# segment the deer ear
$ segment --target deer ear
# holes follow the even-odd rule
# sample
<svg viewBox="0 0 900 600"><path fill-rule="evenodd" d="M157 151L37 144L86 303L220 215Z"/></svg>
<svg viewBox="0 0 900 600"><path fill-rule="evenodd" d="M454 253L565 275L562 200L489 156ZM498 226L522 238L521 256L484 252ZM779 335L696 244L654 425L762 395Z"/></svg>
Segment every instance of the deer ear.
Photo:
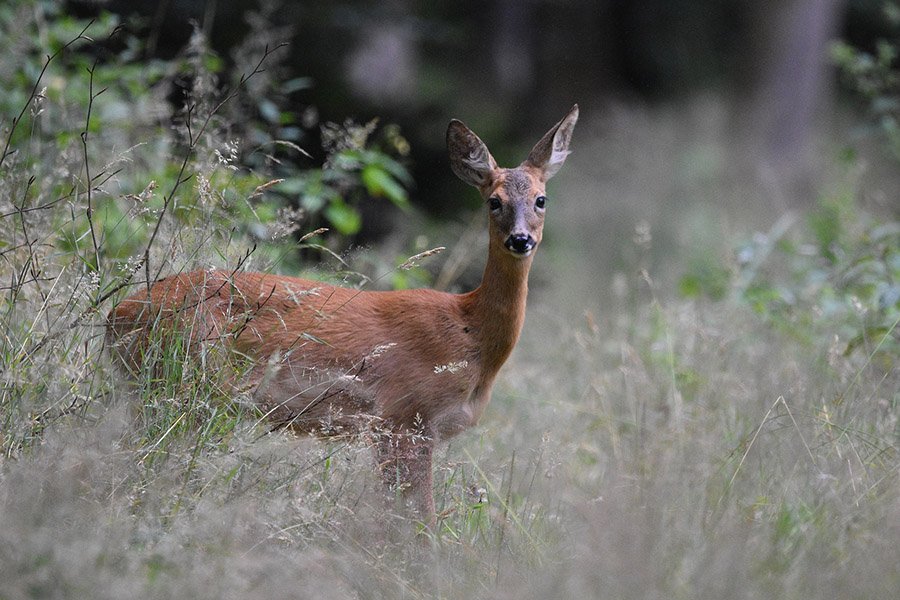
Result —
<svg viewBox="0 0 900 600"><path fill-rule="evenodd" d="M565 117L546 133L531 151L523 165L529 165L538 169L543 173L542 178L545 182L560 169L569 153L568 148L574 128L579 115L579 109L577 103L570 110Z"/></svg>
<svg viewBox="0 0 900 600"><path fill-rule="evenodd" d="M447 143L452 170L463 181L479 189L484 187L493 179L493 173L498 167L497 163L479 137L460 121L453 119L449 124L447 134Z"/></svg>

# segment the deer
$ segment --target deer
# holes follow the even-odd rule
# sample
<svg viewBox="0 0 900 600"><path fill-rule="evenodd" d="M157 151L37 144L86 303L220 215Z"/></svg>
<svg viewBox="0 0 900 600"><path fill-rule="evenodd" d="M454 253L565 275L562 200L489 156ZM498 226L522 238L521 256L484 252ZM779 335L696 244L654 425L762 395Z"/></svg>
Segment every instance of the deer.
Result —
<svg viewBox="0 0 900 600"><path fill-rule="evenodd" d="M495 380L519 339L525 316L529 271L541 239L547 205L546 183L563 166L580 109L576 105L539 140L519 167L501 168L480 138L460 120L450 120L446 140L452 171L464 182L476 188L487 206L489 243L481 284L471 292L458 294L424 288L389 291L369 291L269 273L202 269L168 276L121 301L107 316L107 342L121 362L134 374L152 358L149 348L154 333L179 331L193 356L214 343L251 360L244 381L253 403L271 426L320 435L372 435L377 466L389 496L400 499L422 525L433 528L437 519L433 490L433 457L435 445L477 424L490 399Z"/></svg>

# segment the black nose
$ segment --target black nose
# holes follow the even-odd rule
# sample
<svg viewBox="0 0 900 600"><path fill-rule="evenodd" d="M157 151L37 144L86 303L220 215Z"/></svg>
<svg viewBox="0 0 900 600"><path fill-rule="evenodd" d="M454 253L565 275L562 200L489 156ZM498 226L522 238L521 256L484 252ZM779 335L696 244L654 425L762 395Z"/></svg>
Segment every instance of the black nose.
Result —
<svg viewBox="0 0 900 600"><path fill-rule="evenodd" d="M512 234L507 239L505 243L506 248L514 252L522 254L528 253L530 251L535 247L535 241L529 234Z"/></svg>

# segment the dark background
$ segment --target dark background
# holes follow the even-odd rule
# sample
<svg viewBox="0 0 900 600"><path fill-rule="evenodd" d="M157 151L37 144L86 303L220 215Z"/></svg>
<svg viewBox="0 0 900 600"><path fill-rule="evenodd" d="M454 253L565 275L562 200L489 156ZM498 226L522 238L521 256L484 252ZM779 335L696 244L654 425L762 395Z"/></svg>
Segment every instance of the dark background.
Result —
<svg viewBox="0 0 900 600"><path fill-rule="evenodd" d="M284 63L293 76L311 77L311 86L290 98L297 105L315 107L322 121L378 117L399 124L415 150L414 175L420 186L419 204L440 212L442 197L427 182L445 180L442 132L450 117L462 118L505 155L505 145L537 135L577 100L587 118L600 119L611 101L662 105L711 91L729 103L729 117L741 131L751 129L763 159L793 172L802 164L813 126L832 98L834 74L826 59L829 41L840 36L865 49L890 30L878 0L787 0L775 3L722 0L706 2L691 0L489 0L444 2L368 1L262 3L224 0L70 0L70 9L82 17L106 9L132 18L128 23L148 40L147 53L168 58L183 50L195 24L208 34L212 46L224 59L248 32L247 14L262 10L272 25L272 42L289 41L289 56ZM809 176L801 170L792 176L801 180Z"/></svg>
<svg viewBox="0 0 900 600"><path fill-rule="evenodd" d="M457 181L448 167L444 138L449 119L461 118L484 139L501 165L513 166L523 159L533 143L577 101L582 113L565 170L549 191L562 197L547 225L543 264L532 277L536 287L571 268L570 282L582 282L590 296L602 296L613 271L635 265L635 231L646 226L654 238L647 264L664 273L670 256L726 253L738 242L727 238L770 229L785 214L813 209L824 196L835 193L834 163L842 155L866 166L837 179L853 180L861 207L895 215L900 175L867 121L864 98L841 86L839 72L828 57L832 43L840 38L870 52L879 38L898 36L898 27L885 17L883 0L783 0L775 3L740 0L464 0L451 2L367 1L244 2L224 0L70 0L67 8L80 17L107 10L121 14L126 27L145 42L146 58L182 56L194 30L202 31L233 76L251 69L262 49L247 52L248 39L287 44L278 57L278 80L293 82L277 100L279 108L305 117L298 143L318 161L325 159L318 133L321 123L371 120L397 124L412 148L405 160L414 180L409 199L427 219L449 225L452 231L427 238L426 244L467 246L481 228L477 195ZM386 243L396 253L420 251L412 242L426 227L381 198L362 203L363 228L351 242L358 247ZM481 275L475 247L453 290L471 288ZM181 94L176 88L170 98L177 109Z"/></svg>

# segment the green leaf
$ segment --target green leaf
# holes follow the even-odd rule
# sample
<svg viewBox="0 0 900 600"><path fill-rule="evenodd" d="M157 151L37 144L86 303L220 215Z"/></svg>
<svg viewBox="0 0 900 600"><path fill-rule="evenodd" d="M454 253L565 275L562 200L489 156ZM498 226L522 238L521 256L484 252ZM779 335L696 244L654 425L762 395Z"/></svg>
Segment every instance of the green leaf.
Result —
<svg viewBox="0 0 900 600"><path fill-rule="evenodd" d="M339 196L335 196L332 200L324 212L325 216L338 232L345 235L352 235L356 233L361 229L362 221L360 214L353 208L349 206Z"/></svg>
<svg viewBox="0 0 900 600"><path fill-rule="evenodd" d="M309 77L299 77L287 81L282 84L282 92L287 94L311 88L313 87L313 80Z"/></svg>
<svg viewBox="0 0 900 600"><path fill-rule="evenodd" d="M685 298L695 298L701 296L701 284L698 277L692 274L686 274L678 281L678 290L680 295Z"/></svg>
<svg viewBox="0 0 900 600"><path fill-rule="evenodd" d="M210 53L206 53L203 57L204 68L212 73L218 73L222 71L224 67L224 62L221 57L214 55Z"/></svg>
<svg viewBox="0 0 900 600"><path fill-rule="evenodd" d="M858 348L869 342L876 343L883 338L890 332L890 327L879 325L865 328L862 332L849 340L843 354L845 357L850 355Z"/></svg>
<svg viewBox="0 0 900 600"><path fill-rule="evenodd" d="M757 314L764 314L771 304L777 303L782 300L781 294L773 287L765 283L759 283L749 287L744 291L743 298Z"/></svg>
<svg viewBox="0 0 900 600"><path fill-rule="evenodd" d="M270 100L266 99L261 99L258 104L258 108L261 116L269 123L278 123L280 119L280 112L276 104Z"/></svg>
<svg viewBox="0 0 900 600"><path fill-rule="evenodd" d="M707 255L701 255L692 260L687 273L679 281L679 292L683 297L692 298L704 295L715 301L724 299L729 291L731 274L727 268L717 263L714 257Z"/></svg>
<svg viewBox="0 0 900 600"><path fill-rule="evenodd" d="M301 206L311 213L316 213L320 211L325 204L325 199L323 196L316 194L304 194L301 199Z"/></svg>
<svg viewBox="0 0 900 600"><path fill-rule="evenodd" d="M409 208L407 192L390 174L379 165L374 164L370 164L363 168L361 175L362 180L368 192L373 196L386 197L393 203L399 207L405 209Z"/></svg>
<svg viewBox="0 0 900 600"><path fill-rule="evenodd" d="M292 196L301 194L306 190L307 186L306 180L301 177L288 177L274 187L274 189L286 195Z"/></svg>

